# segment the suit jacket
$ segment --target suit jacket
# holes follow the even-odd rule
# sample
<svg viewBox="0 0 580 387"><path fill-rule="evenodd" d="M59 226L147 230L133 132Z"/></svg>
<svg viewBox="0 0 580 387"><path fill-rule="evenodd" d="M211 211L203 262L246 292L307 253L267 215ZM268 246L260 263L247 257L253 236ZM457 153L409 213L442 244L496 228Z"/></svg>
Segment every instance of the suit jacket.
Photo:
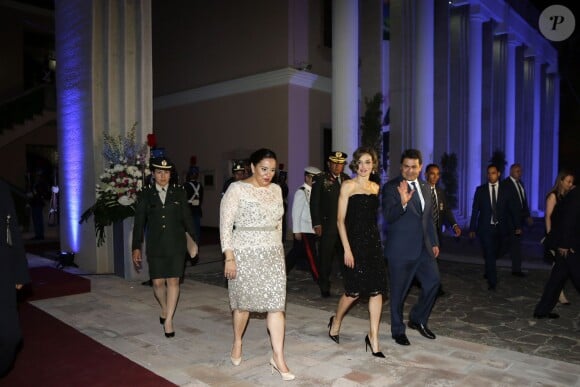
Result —
<svg viewBox="0 0 580 387"><path fill-rule="evenodd" d="M341 186L331 173L327 172L323 172L315 176L313 180L310 202L310 208L312 223L313 227L318 225L322 225L323 234L330 233L338 234L337 223L338 200ZM343 173L340 175L341 181L349 179L349 176Z"/></svg>
<svg viewBox="0 0 580 387"><path fill-rule="evenodd" d="M573 188L555 207L551 219L552 220L550 236L551 240L551 245L557 248L571 248L578 252L580 249L580 188Z"/></svg>
<svg viewBox="0 0 580 387"><path fill-rule="evenodd" d="M133 231L132 250L141 249L145 235L147 242L147 256L169 256L183 254L187 251L185 232L189 232L190 237L195 238L194 226L185 191L182 186L168 185L164 205L160 198L155 185L154 184L144 188L139 194L136 207Z"/></svg>
<svg viewBox="0 0 580 387"><path fill-rule="evenodd" d="M28 264L17 220L17 216L10 191L7 185L0 181L0 305L1 315L4 316L4 312L9 308L16 309L16 284L24 284L29 282ZM10 238L8 238L8 229L10 233Z"/></svg>
<svg viewBox="0 0 580 387"><path fill-rule="evenodd" d="M410 201L404 209L401 203L401 198L397 188L403 179L401 176L388 182L383 186L382 200L383 215L387 225L385 245L385 255L390 259L413 260L419 258L423 246L433 258L432 246L440 246L432 216L432 209L429 185L423 180L418 181L425 203L423 212Z"/></svg>
<svg viewBox="0 0 580 387"><path fill-rule="evenodd" d="M450 228L457 223L452 210L448 203L446 196L445 191L438 187L435 187L437 196L438 204L439 217L438 218L438 223L436 227L438 234L441 235L443 225Z"/></svg>
<svg viewBox="0 0 580 387"><path fill-rule="evenodd" d="M515 185L512 181L510 177L508 177L501 182L501 184L510 194L520 210L519 213L520 221L525 219L530 216L530 212L529 207L527 201L527 194L523 199L523 204L520 200L519 194ZM520 183L523 188L523 182L520 181Z"/></svg>
<svg viewBox="0 0 580 387"><path fill-rule="evenodd" d="M510 191L502 184L498 184L496 214L499 229L502 234L507 234L514 231L516 228L520 228L521 220L519 214L519 199L513 197ZM479 235L489 232L491 229L492 209L491 204L491 196L489 190L488 181L477 188L475 192L474 197L470 222L470 231L474 231ZM514 199L518 200L517 204Z"/></svg>

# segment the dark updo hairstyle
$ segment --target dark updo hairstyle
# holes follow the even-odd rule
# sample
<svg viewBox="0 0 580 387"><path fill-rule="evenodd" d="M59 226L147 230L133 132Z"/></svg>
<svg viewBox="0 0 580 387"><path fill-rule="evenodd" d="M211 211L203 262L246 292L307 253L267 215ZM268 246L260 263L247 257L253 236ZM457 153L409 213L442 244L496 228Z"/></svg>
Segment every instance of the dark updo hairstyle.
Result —
<svg viewBox="0 0 580 387"><path fill-rule="evenodd" d="M371 157L373 165L372 171L377 174L379 166L377 151L371 147L359 147L354 153L351 161L349 167L354 174L358 169L358 164L360 159L363 154L369 154Z"/></svg>
<svg viewBox="0 0 580 387"><path fill-rule="evenodd" d="M277 160L277 157L274 151L271 150L266 148L261 148L252 153L250 157L250 161L252 165L256 166L260 161L264 159L269 158L276 160Z"/></svg>

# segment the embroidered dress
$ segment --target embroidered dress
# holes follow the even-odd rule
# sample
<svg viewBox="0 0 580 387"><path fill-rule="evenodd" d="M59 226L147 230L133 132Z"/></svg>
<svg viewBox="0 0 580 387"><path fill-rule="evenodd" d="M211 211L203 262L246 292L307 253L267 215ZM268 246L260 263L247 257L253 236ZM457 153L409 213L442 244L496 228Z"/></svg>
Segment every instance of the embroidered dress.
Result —
<svg viewBox="0 0 580 387"><path fill-rule="evenodd" d="M228 281L229 296L231 309L258 312L269 312L284 311L286 298L286 277L284 251L281 239L283 207L281 188L274 183L266 187L257 187L245 182L239 181L231 184L222 198L220 209L220 234L222 251L233 250L237 268L237 278Z"/></svg>

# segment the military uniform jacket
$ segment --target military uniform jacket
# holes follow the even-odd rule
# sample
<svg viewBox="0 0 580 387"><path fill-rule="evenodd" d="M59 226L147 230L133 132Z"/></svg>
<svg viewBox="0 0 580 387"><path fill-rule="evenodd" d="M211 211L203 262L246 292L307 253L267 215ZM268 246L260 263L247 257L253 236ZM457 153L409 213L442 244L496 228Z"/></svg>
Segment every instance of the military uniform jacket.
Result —
<svg viewBox="0 0 580 387"><path fill-rule="evenodd" d="M337 219L338 201L341 185L335 177L330 172L324 172L315 176L313 180L310 203L311 218L313 227L321 224L323 233L338 233L337 224ZM341 173L340 177L341 182L350 178L347 174Z"/></svg>
<svg viewBox="0 0 580 387"><path fill-rule="evenodd" d="M142 248L142 244L145 236L147 243L147 253L149 257L185 254L187 247L185 233L186 231L193 239L195 234L191 214L184 187L168 184L164 205L154 184L144 188L139 194L135 211L132 246L133 250Z"/></svg>

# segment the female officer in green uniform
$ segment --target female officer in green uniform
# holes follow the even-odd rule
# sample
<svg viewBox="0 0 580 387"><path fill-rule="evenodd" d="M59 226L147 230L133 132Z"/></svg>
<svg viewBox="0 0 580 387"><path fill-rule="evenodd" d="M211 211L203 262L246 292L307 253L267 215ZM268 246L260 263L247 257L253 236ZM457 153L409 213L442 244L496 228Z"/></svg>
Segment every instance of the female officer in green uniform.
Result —
<svg viewBox="0 0 580 387"><path fill-rule="evenodd" d="M182 186L170 185L169 182L173 166L166 158L156 158L151 160L150 166L153 171L154 181L140 192L137 201L135 212L132 246L132 257L134 265L138 270L141 266L142 256L141 251L144 235L147 243L147 260L155 296L161 307L160 323L164 325L164 332L166 337L174 337L173 318L179 296L179 280L184 271L185 255L187 249L186 232L193 238L195 233L185 191ZM192 248L197 251L197 244Z"/></svg>

